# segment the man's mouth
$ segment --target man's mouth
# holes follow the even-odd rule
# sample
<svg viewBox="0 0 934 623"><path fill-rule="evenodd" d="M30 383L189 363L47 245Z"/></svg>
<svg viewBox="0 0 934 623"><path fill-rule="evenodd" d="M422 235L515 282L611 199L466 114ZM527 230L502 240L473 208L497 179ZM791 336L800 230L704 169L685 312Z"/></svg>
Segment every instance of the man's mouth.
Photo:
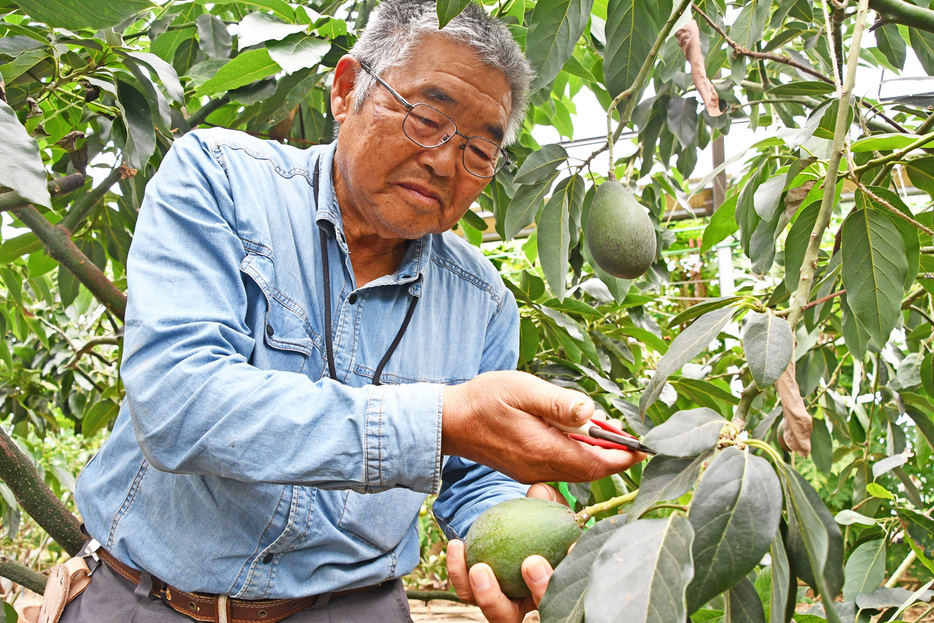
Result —
<svg viewBox="0 0 934 623"><path fill-rule="evenodd" d="M432 189L428 186L411 182L405 182L397 184L402 188L417 201L421 203L430 203L434 208L443 204L442 199L440 194Z"/></svg>

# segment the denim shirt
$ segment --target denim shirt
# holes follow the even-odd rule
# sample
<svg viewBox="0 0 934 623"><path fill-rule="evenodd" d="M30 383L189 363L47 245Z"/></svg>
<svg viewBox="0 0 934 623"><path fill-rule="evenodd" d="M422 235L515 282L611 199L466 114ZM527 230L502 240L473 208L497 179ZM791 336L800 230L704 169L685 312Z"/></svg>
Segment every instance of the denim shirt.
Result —
<svg viewBox="0 0 934 623"><path fill-rule="evenodd" d="M419 561L418 515L427 494L441 491L433 509L448 537L462 536L478 514L499 501L524 495L527 487L483 466L453 456L441 461L442 388L486 371L513 368L517 360L519 321L515 301L492 265L477 250L449 232L411 241L397 272L356 287L332 179L335 144L301 150L226 130L194 131L176 142L147 188L128 262L128 303L121 374L127 394L111 435L80 476L75 498L89 533L125 563L153 574L181 590L225 594L247 599L295 597L373 584L408 574ZM327 233L336 381L327 376L320 227ZM409 326L381 374L381 385L372 385L373 374L403 322L412 297L420 298ZM320 160L318 196L312 190L313 169Z"/></svg>

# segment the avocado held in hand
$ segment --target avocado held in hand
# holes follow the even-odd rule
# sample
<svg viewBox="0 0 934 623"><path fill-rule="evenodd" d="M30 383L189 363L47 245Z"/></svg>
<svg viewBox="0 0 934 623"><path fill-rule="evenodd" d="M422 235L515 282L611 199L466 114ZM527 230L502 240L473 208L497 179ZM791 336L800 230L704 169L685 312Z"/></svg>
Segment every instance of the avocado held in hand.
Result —
<svg viewBox="0 0 934 623"><path fill-rule="evenodd" d="M622 184L614 180L603 182L597 189L586 225L585 235L588 247L595 263L603 270L618 278L633 279L643 275L656 259L656 236L654 226L646 210Z"/></svg>
<svg viewBox="0 0 934 623"><path fill-rule="evenodd" d="M530 592L522 576L521 565L528 556L536 554L544 557L554 567L566 556L569 548L583 534L574 513L567 507L558 503L538 498L518 498L498 504L483 512L472 525L464 539L466 559L468 568L479 562L484 562L491 567L505 596L519 598L529 596Z"/></svg>

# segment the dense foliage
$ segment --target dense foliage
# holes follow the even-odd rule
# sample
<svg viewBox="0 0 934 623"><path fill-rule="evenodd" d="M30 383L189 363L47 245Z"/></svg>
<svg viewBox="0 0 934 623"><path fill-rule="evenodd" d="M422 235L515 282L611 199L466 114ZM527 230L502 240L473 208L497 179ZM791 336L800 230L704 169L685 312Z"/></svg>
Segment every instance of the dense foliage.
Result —
<svg viewBox="0 0 934 623"><path fill-rule="evenodd" d="M510 0L485 4L507 22L538 70L532 109L519 141L508 150L520 167L500 173L458 228L476 245L494 229L501 242L485 248L518 298L522 315L521 367L560 384L583 389L661 453L642 468L588 485L559 485L579 510L588 506L597 521L557 571L541 611L545 621L693 621L788 621L797 603L800 621L898 619L915 601L930 601L931 593L908 592L934 575L934 479L929 465L934 444L934 259L934 155L934 100L923 96L874 100L853 91L858 69L884 68L896 75L915 57L927 74L934 75L934 10L906 0L756 0L729 4L724 0ZM67 551L74 551L76 523L57 501L67 496L68 476L40 478L19 447L35 452L63 426L89 438L107 429L122 395L117 372L125 297L125 261L144 187L175 138L197 126L225 126L300 146L330 140L333 127L327 104L329 70L353 42L377 2L255 0L171 1L0 0L0 187L0 209L7 211L0 246L0 394L6 426L0 436L0 514L11 535L21 507ZM609 177L629 185L647 208L657 229L659 260L636 281L615 279L591 264L582 231L596 186ZM607 140L581 159L560 143L538 144L541 127L570 140L577 106L589 91L607 112ZM768 128L768 137L737 151L702 181L690 181L703 150L746 128ZM714 254L736 247L737 276L719 274ZM442 23L458 13L466 0L438 0ZM2 572L28 585L29 577L8 566Z"/></svg>

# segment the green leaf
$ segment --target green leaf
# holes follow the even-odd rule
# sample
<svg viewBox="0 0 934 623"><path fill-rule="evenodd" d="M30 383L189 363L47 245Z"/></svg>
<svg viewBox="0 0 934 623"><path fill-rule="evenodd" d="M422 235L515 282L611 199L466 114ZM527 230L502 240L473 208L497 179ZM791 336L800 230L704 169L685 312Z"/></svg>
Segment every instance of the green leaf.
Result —
<svg viewBox="0 0 934 623"><path fill-rule="evenodd" d="M842 227L842 277L844 287L847 291L847 304L857 319L877 344L885 345L899 318L904 285L908 268L905 256L905 246L900 232L888 217L876 211L863 209L855 211L848 216Z"/></svg>
<svg viewBox="0 0 934 623"><path fill-rule="evenodd" d="M214 76L199 87L196 92L196 96L212 95L237 88L272 75L281 70L280 66L271 58L270 53L266 48L260 48L243 52L220 68Z"/></svg>
<svg viewBox="0 0 934 623"><path fill-rule="evenodd" d="M934 157L924 157L908 161L905 166L909 179L915 187L934 196Z"/></svg>
<svg viewBox="0 0 934 623"><path fill-rule="evenodd" d="M609 0L607 8L606 37L606 46L604 52L603 72L606 86L611 96L615 97L633 85L643 63L650 53L659 31L659 26L656 21L653 4L647 0ZM638 97L639 93L632 96Z"/></svg>
<svg viewBox="0 0 934 623"><path fill-rule="evenodd" d="M559 166L566 162L569 156L564 147L559 144L548 144L530 154L516 173L513 181L517 184L536 184L553 177Z"/></svg>
<svg viewBox="0 0 934 623"><path fill-rule="evenodd" d="M924 31L919 28L909 28L909 42L912 48L926 73L930 76L934 75L934 33Z"/></svg>
<svg viewBox="0 0 934 623"><path fill-rule="evenodd" d="M773 87L766 92L770 95L777 98L802 96L817 97L834 93L835 89L834 85L821 81L800 81L783 84Z"/></svg>
<svg viewBox="0 0 934 623"><path fill-rule="evenodd" d="M311 68L318 64L331 47L330 42L300 34L294 34L280 41L266 43L271 60L280 66L285 72L290 74L302 69Z"/></svg>
<svg viewBox="0 0 934 623"><path fill-rule="evenodd" d="M854 601L858 595L870 593L881 586L884 579L885 573L886 543L884 539L880 539L862 543L850 556L845 566L844 573L845 580L843 588L843 601Z"/></svg>
<svg viewBox="0 0 934 623"><path fill-rule="evenodd" d="M155 54L144 52L137 52L127 51L126 56L146 65L156 74L165 88L167 93L174 101L184 104L185 100L184 90L181 85L177 74L175 70L171 65Z"/></svg>
<svg viewBox="0 0 934 623"><path fill-rule="evenodd" d="M858 140L853 143L850 150L855 153L861 152L880 151L891 151L901 149L917 141L920 137L914 134L888 133L869 136Z"/></svg>
<svg viewBox="0 0 934 623"><path fill-rule="evenodd" d="M592 568L584 604L588 623L647 623L651 621L684 621L686 617L685 590L693 575L693 566L690 554L693 535L691 524L683 516L675 514L663 519L643 520L627 524L614 532L601 549Z"/></svg>
<svg viewBox="0 0 934 623"><path fill-rule="evenodd" d="M3 242L0 246L0 265L8 264L25 255L43 249L43 245L38 239L35 234L31 232L27 232Z"/></svg>
<svg viewBox="0 0 934 623"><path fill-rule="evenodd" d="M897 512L899 518L909 537L924 555L927 559L934 559L934 521L918 513L905 509L898 509Z"/></svg>
<svg viewBox="0 0 934 623"><path fill-rule="evenodd" d="M757 386L761 389L767 388L777 381L787 367L794 350L794 340L791 328L787 321L768 312L762 313L750 312L747 316L742 336L743 347L749 367Z"/></svg>
<svg viewBox="0 0 934 623"><path fill-rule="evenodd" d="M694 305L673 317L668 323L667 328L672 328L690 321L710 311L723 308L740 301L744 298L740 296L727 296L711 299Z"/></svg>
<svg viewBox="0 0 934 623"><path fill-rule="evenodd" d="M537 91L553 81L571 55L587 24L594 0L539 0L532 13L525 44L526 56L538 73L531 87L531 91Z"/></svg>
<svg viewBox="0 0 934 623"><path fill-rule="evenodd" d="M695 533L693 549L695 576L688 590L688 609L692 612L735 584L757 565L769 548L777 532L782 512L782 493L780 483L769 461L733 447L727 447L714 457L697 486L688 516Z"/></svg>
<svg viewBox="0 0 934 623"><path fill-rule="evenodd" d="M79 294L80 284L71 273L65 267L59 267L57 275L59 288L59 294L63 308L69 307L75 300Z"/></svg>
<svg viewBox="0 0 934 623"><path fill-rule="evenodd" d="M731 416L733 407L739 403L739 399L725 389L712 382L684 377L672 377L668 380L680 396L684 396L698 405L708 407L724 416Z"/></svg>
<svg viewBox="0 0 934 623"><path fill-rule="evenodd" d="M228 57L231 49L232 39L225 24L218 17L208 14L198 15L195 21L198 33L200 49L209 57L213 59L223 59Z"/></svg>
<svg viewBox="0 0 934 623"><path fill-rule="evenodd" d="M584 533L564 560L558 565L549 581L548 588L538 607L542 623L580 623L584 616L584 600L591 575L591 568L601 548L625 522L625 516L617 515L596 523Z"/></svg>
<svg viewBox="0 0 934 623"><path fill-rule="evenodd" d="M882 486L873 482L866 485L866 491L872 496L880 499L895 500L894 495Z"/></svg>
<svg viewBox="0 0 934 623"><path fill-rule="evenodd" d="M768 179L761 184L756 190L753 197L753 202L754 208L758 216L765 221L771 221L775 215L775 211L779 206L786 182L786 174L782 173Z"/></svg>
<svg viewBox="0 0 934 623"><path fill-rule="evenodd" d="M729 619L730 623L765 623L765 616L763 605L755 586L749 578L744 577L727 592L726 599L728 605Z"/></svg>
<svg viewBox="0 0 934 623"><path fill-rule="evenodd" d="M28 133L25 127L21 124L12 108L4 101L0 100L0 142L4 147L0 155L0 185L13 189L19 196L28 201L46 207L51 207L51 198L47 187L46 172L37 143Z"/></svg>
<svg viewBox="0 0 934 623"><path fill-rule="evenodd" d="M109 400L94 403L85 413L82 419L82 435L91 437L104 428L117 416L120 407L115 403Z"/></svg>
<svg viewBox="0 0 934 623"><path fill-rule="evenodd" d="M679 369L686 363L705 350L730 320L736 310L730 307L710 311L700 317L690 326L678 335L672 342L667 352L659 361L654 375L647 385L640 399L640 412L644 414L647 409L658 398L668 377Z"/></svg>
<svg viewBox="0 0 934 623"><path fill-rule="evenodd" d="M98 30L115 26L152 6L148 0L16 0L16 4L28 15L37 21L44 23L55 28L63 28L71 30L78 30L86 28Z"/></svg>
<svg viewBox="0 0 934 623"><path fill-rule="evenodd" d="M119 79L117 85L118 99L117 103L123 114L123 121L127 135L124 157L134 169L142 169L154 152L156 146L152 112L149 102L145 96L132 85Z"/></svg>
<svg viewBox="0 0 934 623"><path fill-rule="evenodd" d="M901 35L898 29L898 25L894 23L888 23L875 30L875 36L877 45L879 49L890 63L897 69L903 69L907 56L907 48L905 40Z"/></svg>
<svg viewBox="0 0 934 623"><path fill-rule="evenodd" d="M920 262L920 245L919 230L913 225L893 214L876 200L861 190L856 193L857 207L864 208L873 207L886 215L901 232L905 248L905 257L908 268L905 279L905 289L909 288L914 282L919 270ZM887 188L871 186L868 189L881 199L887 202L893 207L909 217L914 217L911 210L898 194Z"/></svg>
<svg viewBox="0 0 934 623"><path fill-rule="evenodd" d="M519 188L508 207L505 218L504 228L506 240L512 239L527 226L533 222L540 206L553 181L558 176L556 171L551 176L542 181L535 184L526 184Z"/></svg>
<svg viewBox="0 0 934 623"><path fill-rule="evenodd" d="M437 12L439 23L439 28L443 28L450 21L461 13L466 7L471 0L437 0Z"/></svg>
<svg viewBox="0 0 934 623"><path fill-rule="evenodd" d="M645 444L658 451L662 455L685 458L694 457L717 446L720 432L727 421L713 410L702 407L677 412L664 422L647 433L644 439Z"/></svg>
<svg viewBox="0 0 934 623"><path fill-rule="evenodd" d="M833 466L833 442L830 433L824 420L812 418L811 445L811 458L818 470L826 474L830 474Z"/></svg>
<svg viewBox="0 0 934 623"><path fill-rule="evenodd" d="M546 279L559 301L564 300L568 269L568 257L571 234L570 226L569 203L582 201L584 192L583 179L579 175L561 180L552 196L545 205L539 219L537 233L538 256Z"/></svg>
<svg viewBox="0 0 934 623"><path fill-rule="evenodd" d="M737 195L733 195L722 203L715 211L704 231L700 253L702 254L709 250L718 243L724 240L738 230L738 225L735 218Z"/></svg>
<svg viewBox="0 0 934 623"><path fill-rule="evenodd" d="M295 33L305 32L307 28L305 25L288 23L264 12L255 12L247 15L240 22L238 29L238 51L257 44L272 40L281 40Z"/></svg>
<svg viewBox="0 0 934 623"><path fill-rule="evenodd" d="M649 508L659 502L675 499L687 492L694 486L702 465L708 461L714 452L712 447L693 457L682 458L660 455L653 457L644 468L637 497L628 514L630 521L635 521Z"/></svg>
<svg viewBox="0 0 934 623"><path fill-rule="evenodd" d="M698 126L697 99L693 97L673 97L668 101L667 116L667 125L672 134L677 138L682 148L686 149L690 147L696 138Z"/></svg>
<svg viewBox="0 0 934 623"><path fill-rule="evenodd" d="M214 0L213 4L218 5L224 5L231 4L244 5L270 11L289 22L295 21L297 16L294 10L283 0Z"/></svg>
<svg viewBox="0 0 934 623"><path fill-rule="evenodd" d="M818 494L804 478L785 463L779 463L777 467L782 480L788 514L788 532L786 538L790 554L789 559L793 572L818 592L833 623L840 623L839 618L831 605L833 598L841 592L843 583L843 539L841 531ZM814 569L822 570L815 574Z"/></svg>
<svg viewBox="0 0 934 623"><path fill-rule="evenodd" d="M777 531L770 546L770 553L772 562L770 570L771 580L770 610L769 623L787 623L786 606L791 596L792 600L797 586L792 586L790 567L781 531Z"/></svg>

